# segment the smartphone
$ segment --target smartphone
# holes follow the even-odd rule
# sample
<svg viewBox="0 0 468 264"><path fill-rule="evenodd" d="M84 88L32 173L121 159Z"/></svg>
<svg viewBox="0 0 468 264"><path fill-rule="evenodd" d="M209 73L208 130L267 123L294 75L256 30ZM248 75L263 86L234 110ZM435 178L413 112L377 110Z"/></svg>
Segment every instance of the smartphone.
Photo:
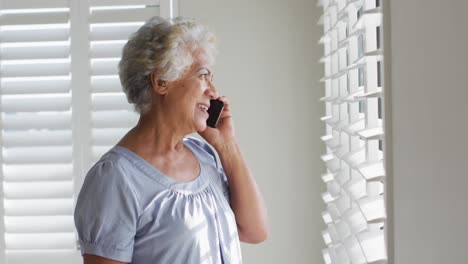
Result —
<svg viewBox="0 0 468 264"><path fill-rule="evenodd" d="M209 117L207 120L207 125L213 128L216 128L222 112L224 108L224 102L220 100L215 99L211 99L210 102L210 106L208 110Z"/></svg>

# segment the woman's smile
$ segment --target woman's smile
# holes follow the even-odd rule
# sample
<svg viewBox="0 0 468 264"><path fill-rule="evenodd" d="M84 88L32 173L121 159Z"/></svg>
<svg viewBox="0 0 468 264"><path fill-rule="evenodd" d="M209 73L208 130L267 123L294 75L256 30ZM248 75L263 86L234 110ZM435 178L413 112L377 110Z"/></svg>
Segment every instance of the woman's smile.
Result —
<svg viewBox="0 0 468 264"><path fill-rule="evenodd" d="M203 104L198 104L197 107L200 111L204 113L207 117L209 116L208 111L208 109L209 107Z"/></svg>

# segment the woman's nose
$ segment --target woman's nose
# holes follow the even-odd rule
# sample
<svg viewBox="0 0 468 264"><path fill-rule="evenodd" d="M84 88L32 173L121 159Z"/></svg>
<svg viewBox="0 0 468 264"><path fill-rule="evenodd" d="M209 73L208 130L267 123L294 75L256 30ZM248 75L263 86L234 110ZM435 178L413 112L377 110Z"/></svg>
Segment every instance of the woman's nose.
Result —
<svg viewBox="0 0 468 264"><path fill-rule="evenodd" d="M206 93L210 98L211 99L215 99L219 97L218 93L215 87L212 82L209 82L208 87L207 91L206 89Z"/></svg>

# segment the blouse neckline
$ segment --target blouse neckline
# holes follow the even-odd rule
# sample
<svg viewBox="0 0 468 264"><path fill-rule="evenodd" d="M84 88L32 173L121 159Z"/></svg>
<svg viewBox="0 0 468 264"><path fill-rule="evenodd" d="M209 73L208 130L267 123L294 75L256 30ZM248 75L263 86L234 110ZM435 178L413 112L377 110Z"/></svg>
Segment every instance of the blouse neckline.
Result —
<svg viewBox="0 0 468 264"><path fill-rule="evenodd" d="M204 165L196 149L192 146L184 138L183 143L193 154L197 160L199 167L199 175L193 180L189 182L178 182L173 178L164 174L158 169L152 165L144 159L132 151L124 147L118 146L114 146L110 151L122 156L132 163L136 167L149 177L167 188L180 193L186 194L190 194L202 191L208 184L208 180L206 179Z"/></svg>

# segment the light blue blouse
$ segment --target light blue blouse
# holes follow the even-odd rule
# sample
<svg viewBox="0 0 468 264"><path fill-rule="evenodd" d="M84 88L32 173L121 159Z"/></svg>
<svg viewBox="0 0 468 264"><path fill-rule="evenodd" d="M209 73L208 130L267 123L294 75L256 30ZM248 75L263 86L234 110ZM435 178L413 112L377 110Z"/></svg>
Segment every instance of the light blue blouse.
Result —
<svg viewBox="0 0 468 264"><path fill-rule="evenodd" d="M194 181L186 183L180 183L162 173L139 156L127 149L119 146L114 147L99 160L87 174L78 198L74 216L81 246L81 254L92 254L115 260L136 264L238 263L242 263L239 239L234 215L229 204L229 196L227 179L220 164L216 161L214 150L206 143L194 138L186 137L184 143L198 159L200 167L200 174Z"/></svg>

